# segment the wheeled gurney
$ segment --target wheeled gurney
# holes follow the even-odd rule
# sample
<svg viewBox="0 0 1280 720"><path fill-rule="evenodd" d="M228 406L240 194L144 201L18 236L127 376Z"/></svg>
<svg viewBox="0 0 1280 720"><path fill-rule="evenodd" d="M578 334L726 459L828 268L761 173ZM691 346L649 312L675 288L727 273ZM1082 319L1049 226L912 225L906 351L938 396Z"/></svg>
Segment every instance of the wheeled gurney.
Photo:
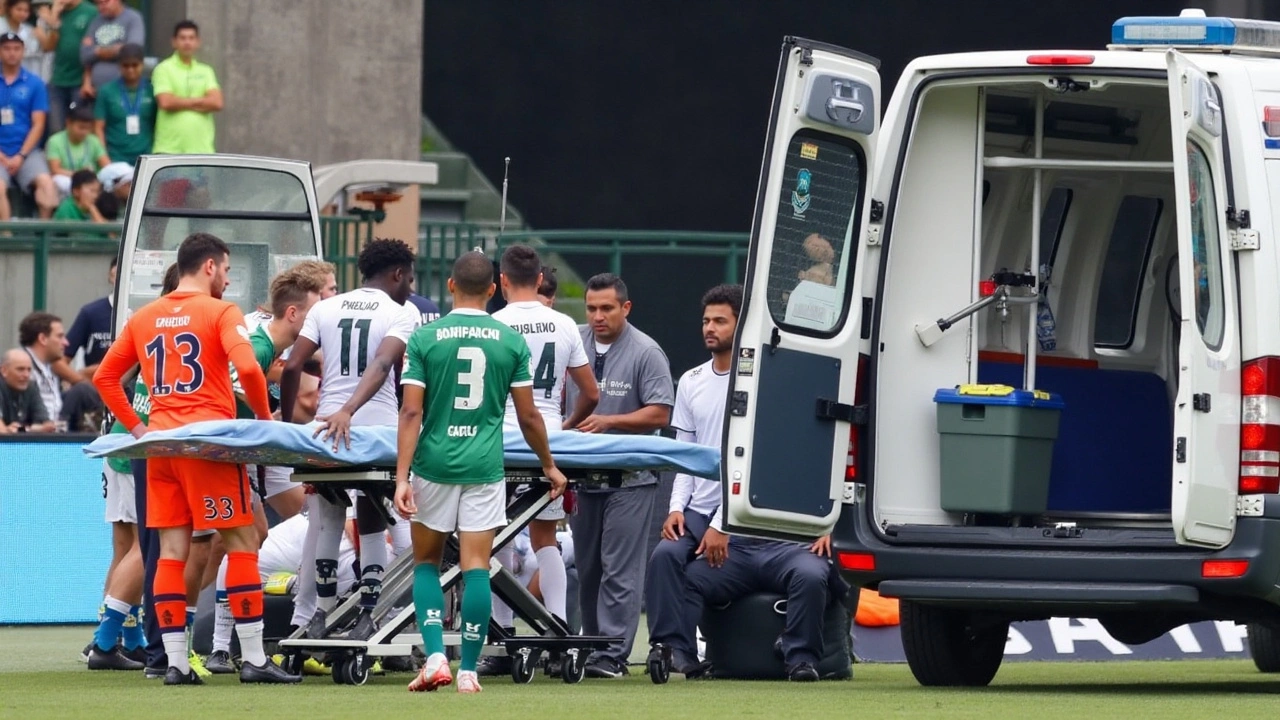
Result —
<svg viewBox="0 0 1280 720"><path fill-rule="evenodd" d="M351 432L351 447L336 450L312 437L315 427L252 420L206 421L175 430L149 433L138 441L127 435L109 435L97 439L84 449L92 457L194 457L225 462L293 466L295 481L311 484L323 497L339 505L349 504L348 489L362 491L390 524L401 520L388 511L394 491L396 429L392 427L354 427ZM360 593L354 593L327 616L325 639L307 639L304 627L279 643L289 669L296 672L307 654L327 654L333 662L333 678L336 683L360 685L366 681L374 658L409 655L422 643L412 620L413 553L407 552L394 560L384 574L382 592L372 617L379 628L367 641L332 637L333 632L350 624L359 610ZM570 488L619 486L626 472L642 470L678 470L702 477L719 478L719 451L655 436L593 435L566 431L548 438L558 466L570 480ZM562 620L551 615L510 572L491 556L490 567L492 589L532 630L532 635L510 635L492 621L486 653L506 651L512 658L512 677L518 684L532 681L541 653L559 657L563 681L574 684L582 679L591 650L605 647L618 638L573 635ZM507 486L530 484L532 490L519 494L508 492L507 524L496 533L493 554L513 540L552 500L540 476L540 464L519 433L507 433L503 439ZM448 547L440 578L446 594L461 581L455 537ZM460 633L445 633L446 645L460 645Z"/></svg>

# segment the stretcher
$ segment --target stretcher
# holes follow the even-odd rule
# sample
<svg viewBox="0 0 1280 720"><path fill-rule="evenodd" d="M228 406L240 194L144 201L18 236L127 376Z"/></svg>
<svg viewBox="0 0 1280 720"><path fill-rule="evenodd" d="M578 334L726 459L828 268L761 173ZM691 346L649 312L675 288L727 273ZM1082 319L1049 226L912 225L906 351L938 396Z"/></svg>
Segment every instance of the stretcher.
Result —
<svg viewBox="0 0 1280 720"><path fill-rule="evenodd" d="M312 485L322 496L338 505L349 505L348 490L359 490L371 498L389 524L404 520L388 511L393 494L396 457L395 427L357 427L351 429L351 447L336 449L311 437L315 427L249 420L199 422L176 430L151 432L141 439L119 434L100 437L84 449L89 457L193 457L224 462L289 466L295 469L293 480ZM304 627L279 643L289 670L298 672L306 655L326 654L332 662L335 683L358 685L365 683L374 659L387 656L406 657L422 644L414 620L412 599L413 567L412 552L396 558L384 574L382 592L372 615L379 630L366 640L335 637L334 632L351 624L359 610L360 593L354 593L327 616L326 638L307 639ZM627 472L673 470L718 480L719 450L655 436L599 435L567 432L550 435L549 442L557 463L574 488L620 486ZM582 680L590 651L608 646L620 638L573 635L563 621L549 613L495 557L490 558L492 592L532 629L531 635L511 635L492 621L486 653L507 652L512 658L512 678L518 683L531 682L542 653L559 660L561 678L570 684ZM507 486L530 485L528 493L508 493L507 524L496 533L493 554L510 542L552 501L545 482L540 479L540 463L517 431L504 434L504 460ZM455 537L446 548L440 583L447 596L461 581ZM461 645L460 632L445 633L446 646Z"/></svg>

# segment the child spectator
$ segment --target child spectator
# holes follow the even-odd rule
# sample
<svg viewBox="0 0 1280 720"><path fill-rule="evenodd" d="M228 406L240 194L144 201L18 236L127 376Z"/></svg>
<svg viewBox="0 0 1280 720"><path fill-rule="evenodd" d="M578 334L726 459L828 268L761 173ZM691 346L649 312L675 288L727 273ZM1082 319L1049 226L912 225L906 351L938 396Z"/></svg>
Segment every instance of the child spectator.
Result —
<svg viewBox="0 0 1280 720"><path fill-rule="evenodd" d="M156 107L153 89L149 80L143 77L144 50L140 45L128 44L121 48L118 58L120 77L100 88L94 107L95 131L113 162L123 162L134 166L138 156L152 152L156 114Z"/></svg>
<svg viewBox="0 0 1280 720"><path fill-rule="evenodd" d="M94 112L87 104L77 104L72 107L67 120L66 129L51 136L46 145L46 155L51 172L60 197L65 198L70 192L73 173L87 169L96 175L97 170L109 164L110 160L102 143L92 132L94 125Z"/></svg>
<svg viewBox="0 0 1280 720"><path fill-rule="evenodd" d="M96 205L97 199L101 193L101 184L92 170L77 170L71 177L70 196L62 201L53 215L54 220L106 222Z"/></svg>

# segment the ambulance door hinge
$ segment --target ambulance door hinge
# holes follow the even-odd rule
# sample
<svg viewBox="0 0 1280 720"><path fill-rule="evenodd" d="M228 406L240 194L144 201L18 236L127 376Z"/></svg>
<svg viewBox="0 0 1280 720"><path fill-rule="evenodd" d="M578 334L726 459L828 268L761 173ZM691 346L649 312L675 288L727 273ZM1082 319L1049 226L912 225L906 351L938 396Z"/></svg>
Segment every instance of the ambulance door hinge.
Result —
<svg viewBox="0 0 1280 720"><path fill-rule="evenodd" d="M1229 229L1235 230L1238 229L1246 229L1250 228L1250 212L1246 209L1238 209L1229 206L1226 211L1226 218Z"/></svg>
<svg viewBox="0 0 1280 720"><path fill-rule="evenodd" d="M1193 395L1193 409L1197 411L1207 413L1211 411L1211 395L1207 393L1198 393Z"/></svg>
<svg viewBox="0 0 1280 720"><path fill-rule="evenodd" d="M813 63L813 50L809 47L800 47L801 55L799 60L799 64L807 66L811 66Z"/></svg>
<svg viewBox="0 0 1280 720"><path fill-rule="evenodd" d="M1249 229L1236 229L1228 231L1230 247L1234 251L1258 250L1260 247L1260 235L1257 230Z"/></svg>
<svg viewBox="0 0 1280 720"><path fill-rule="evenodd" d="M1177 463L1186 463L1186 437L1180 437L1176 439L1175 450L1175 458Z"/></svg>
<svg viewBox="0 0 1280 720"><path fill-rule="evenodd" d="M816 415L818 419L848 422L857 426L867 426L869 415L869 407L865 405L851 405L824 398L817 398Z"/></svg>
<svg viewBox="0 0 1280 720"><path fill-rule="evenodd" d="M872 223L883 221L885 208L883 201L872 199L871 202L870 215L869 219Z"/></svg>

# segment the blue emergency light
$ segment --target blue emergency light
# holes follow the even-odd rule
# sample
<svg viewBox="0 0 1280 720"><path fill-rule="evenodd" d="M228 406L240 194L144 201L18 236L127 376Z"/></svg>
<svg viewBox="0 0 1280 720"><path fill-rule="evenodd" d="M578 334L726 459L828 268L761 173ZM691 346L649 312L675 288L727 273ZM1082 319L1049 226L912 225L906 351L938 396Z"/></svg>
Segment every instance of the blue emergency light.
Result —
<svg viewBox="0 0 1280 720"><path fill-rule="evenodd" d="M1197 46L1239 50L1261 50L1273 52L1280 51L1280 23L1254 20L1204 16L1201 11L1186 11L1180 16L1123 17L1115 22L1112 29L1112 45L1139 49L1143 47Z"/></svg>

